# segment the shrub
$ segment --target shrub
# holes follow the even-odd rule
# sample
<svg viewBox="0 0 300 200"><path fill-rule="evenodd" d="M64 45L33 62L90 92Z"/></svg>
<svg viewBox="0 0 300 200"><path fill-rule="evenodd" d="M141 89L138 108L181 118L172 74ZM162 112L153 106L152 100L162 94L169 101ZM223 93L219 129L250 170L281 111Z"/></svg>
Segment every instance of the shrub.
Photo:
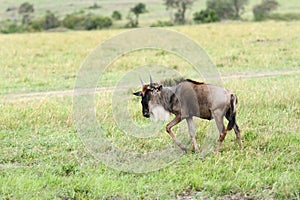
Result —
<svg viewBox="0 0 300 200"><path fill-rule="evenodd" d="M112 19L117 20L121 20L122 18L122 16L120 12L118 11L113 11L112 15Z"/></svg>
<svg viewBox="0 0 300 200"><path fill-rule="evenodd" d="M194 13L194 15L193 20L197 23L208 23L220 21L220 19L215 10L209 9L205 9L207 10L202 10L199 12Z"/></svg>
<svg viewBox="0 0 300 200"><path fill-rule="evenodd" d="M46 30L59 27L60 26L60 22L58 18L50 11L47 11L44 17L32 20L29 25L34 30L38 31L42 30Z"/></svg>
<svg viewBox="0 0 300 200"><path fill-rule="evenodd" d="M254 20L257 21L261 21L266 19L269 14L279 6L279 3L275 0L262 0L261 4L259 4L253 7Z"/></svg>
<svg viewBox="0 0 300 200"><path fill-rule="evenodd" d="M58 18L50 11L47 11L47 12L44 18L44 23L43 28L47 30L52 28L56 28L56 27L60 26L60 22Z"/></svg>
<svg viewBox="0 0 300 200"><path fill-rule="evenodd" d="M1 22L0 31L2 33L8 34L13 33L19 33L24 31L24 27L22 26L16 25L18 24L11 22L13 21L7 20L5 21L3 21Z"/></svg>
<svg viewBox="0 0 300 200"><path fill-rule="evenodd" d="M22 3L19 8L18 11L19 14L29 13L33 13L34 12L34 8L33 5L27 2L23 3Z"/></svg>
<svg viewBox="0 0 300 200"><path fill-rule="evenodd" d="M272 13L268 15L267 18L268 19L279 21L289 21L300 20L300 13Z"/></svg>
<svg viewBox="0 0 300 200"><path fill-rule="evenodd" d="M33 18L32 15L33 11L34 13L34 9L33 5L27 2L25 2L20 5L18 9L18 13L19 13L21 17L22 15L22 24L24 25L28 25L32 19Z"/></svg>
<svg viewBox="0 0 300 200"><path fill-rule="evenodd" d="M79 30L87 30L98 29L107 28L111 26L112 24L112 20L108 17L101 16L93 14L86 14L88 15L81 13L74 13L66 16L63 21L63 26L70 29Z"/></svg>
<svg viewBox="0 0 300 200"><path fill-rule="evenodd" d="M44 19L42 18L37 18L39 19L35 19L31 21L29 25L30 25L32 29L36 31L40 31L43 30L44 24Z"/></svg>
<svg viewBox="0 0 300 200"><path fill-rule="evenodd" d="M240 19L241 15L245 8L245 6L248 2L248 0L207 0L206 5L207 5L207 9L215 10L216 14L222 19Z"/></svg>
<svg viewBox="0 0 300 200"><path fill-rule="evenodd" d="M88 30L99 29L107 28L111 26L112 25L112 21L109 17L105 17L96 15L87 15L85 18L84 25L84 29Z"/></svg>
<svg viewBox="0 0 300 200"><path fill-rule="evenodd" d="M170 21L159 21L161 20L157 21L157 23L152 24L151 27L161 27L174 26L174 23Z"/></svg>
<svg viewBox="0 0 300 200"><path fill-rule="evenodd" d="M83 14L73 13L71 14L66 15L62 22L64 27L71 29L77 30L82 29L83 29L84 25L85 17Z"/></svg>
<svg viewBox="0 0 300 200"><path fill-rule="evenodd" d="M88 7L88 9L100 9L102 7L96 3L92 4L94 5Z"/></svg>

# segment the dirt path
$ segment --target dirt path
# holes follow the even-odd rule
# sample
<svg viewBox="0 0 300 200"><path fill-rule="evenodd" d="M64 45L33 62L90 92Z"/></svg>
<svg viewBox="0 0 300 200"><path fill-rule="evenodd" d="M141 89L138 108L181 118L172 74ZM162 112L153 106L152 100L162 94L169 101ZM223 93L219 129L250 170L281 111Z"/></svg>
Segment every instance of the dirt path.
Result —
<svg viewBox="0 0 300 200"><path fill-rule="evenodd" d="M38 99L45 98L53 96L59 97L68 96L72 96L74 95L74 91L73 89L71 90L66 90L48 91L38 92L20 93L10 94L0 95L0 102L7 101L11 102L15 101L26 100ZM300 69L298 70L286 70L270 72L257 73L245 74L236 74L223 76L221 77L223 80L230 79L240 79L255 78L259 78L272 77L284 75L299 74L300 74ZM97 88L96 92L111 91L115 89L114 87L105 87L101 88ZM95 91L91 91L89 92L93 92Z"/></svg>

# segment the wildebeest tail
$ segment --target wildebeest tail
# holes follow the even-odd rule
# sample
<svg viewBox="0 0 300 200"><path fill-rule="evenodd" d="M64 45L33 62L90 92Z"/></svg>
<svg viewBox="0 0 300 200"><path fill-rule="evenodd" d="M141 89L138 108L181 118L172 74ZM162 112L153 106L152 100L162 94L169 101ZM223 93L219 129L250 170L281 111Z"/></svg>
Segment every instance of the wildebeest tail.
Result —
<svg viewBox="0 0 300 200"><path fill-rule="evenodd" d="M237 99L236 95L232 94L231 93L230 102L230 108L227 113L227 117L229 121L228 125L227 126L227 130L230 131L234 126L236 122L236 109Z"/></svg>

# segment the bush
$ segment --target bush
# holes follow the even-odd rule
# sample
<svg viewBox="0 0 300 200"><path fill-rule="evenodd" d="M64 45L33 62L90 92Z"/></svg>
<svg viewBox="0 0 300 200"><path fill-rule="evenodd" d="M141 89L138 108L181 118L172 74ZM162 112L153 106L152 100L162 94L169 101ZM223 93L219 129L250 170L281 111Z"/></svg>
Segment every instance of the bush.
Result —
<svg viewBox="0 0 300 200"><path fill-rule="evenodd" d="M161 20L157 21L157 23L151 25L151 27L161 27L174 26L174 23L170 21L159 21Z"/></svg>
<svg viewBox="0 0 300 200"><path fill-rule="evenodd" d="M112 15L112 19L117 20L121 20L122 18L122 16L120 12L118 11L113 11Z"/></svg>
<svg viewBox="0 0 300 200"><path fill-rule="evenodd" d="M101 29L110 27L112 25L112 21L109 17L105 17L96 15L87 15L85 18L84 25L84 29L86 30Z"/></svg>
<svg viewBox="0 0 300 200"><path fill-rule="evenodd" d="M30 25L33 30L37 30L38 31L42 30L46 30L59 27L60 26L60 22L58 18L50 11L47 11L44 17L32 20L29 25Z"/></svg>
<svg viewBox="0 0 300 200"><path fill-rule="evenodd" d="M289 21L300 20L300 13L272 13L268 15L267 18L268 19L279 21Z"/></svg>
<svg viewBox="0 0 300 200"><path fill-rule="evenodd" d="M81 13L74 13L66 16L63 21L63 26L70 29L79 30L87 30L98 29L107 28L111 26L112 24L112 20L108 17L101 16L93 14L86 14L88 15Z"/></svg>
<svg viewBox="0 0 300 200"><path fill-rule="evenodd" d="M19 8L18 11L19 14L29 13L33 13L34 12L34 8L33 5L27 2L23 3L22 3Z"/></svg>
<svg viewBox="0 0 300 200"><path fill-rule="evenodd" d="M216 13L220 19L240 19L241 15L245 8L245 6L248 2L248 0L207 0L206 5L207 5L207 9L215 10Z"/></svg>
<svg viewBox="0 0 300 200"><path fill-rule="evenodd" d="M40 31L43 30L44 25L45 21L43 18L37 18L39 19L35 19L30 22L30 24L29 24L32 29L36 31Z"/></svg>
<svg viewBox="0 0 300 200"><path fill-rule="evenodd" d="M85 17L83 14L74 13L66 15L62 22L64 27L69 28L67 29L72 29L76 30L83 29L84 25Z"/></svg>
<svg viewBox="0 0 300 200"><path fill-rule="evenodd" d="M60 22L56 16L51 11L47 11L47 12L44 18L44 24L43 28L46 30L58 27L59 25L60 27Z"/></svg>
<svg viewBox="0 0 300 200"><path fill-rule="evenodd" d="M92 4L94 5L88 7L88 9L100 9L102 7L96 3Z"/></svg>
<svg viewBox="0 0 300 200"><path fill-rule="evenodd" d="M199 12L194 13L194 15L193 20L197 23L208 23L220 21L220 19L215 10L209 9L205 9L207 10L202 10Z"/></svg>
<svg viewBox="0 0 300 200"><path fill-rule="evenodd" d="M24 27L22 26L16 25L18 24L11 22L13 21L8 20L7 21L3 21L1 22L0 31L2 33L8 34L13 33L19 33L24 31Z"/></svg>
<svg viewBox="0 0 300 200"><path fill-rule="evenodd" d="M28 25L32 19L33 18L32 13L34 12L34 8L33 5L27 2L25 2L20 5L18 9L18 13L19 13L21 17L22 15L22 24L24 25Z"/></svg>
<svg viewBox="0 0 300 200"><path fill-rule="evenodd" d="M277 1L273 0L262 0L261 4L259 4L253 7L254 20L257 21L261 21L267 19L268 15L274 10L276 10L279 5L279 3Z"/></svg>
<svg viewBox="0 0 300 200"><path fill-rule="evenodd" d="M11 33L18 33L23 31L21 27L16 24L10 24L7 28L2 30L1 32L4 33L8 33L6 34Z"/></svg>

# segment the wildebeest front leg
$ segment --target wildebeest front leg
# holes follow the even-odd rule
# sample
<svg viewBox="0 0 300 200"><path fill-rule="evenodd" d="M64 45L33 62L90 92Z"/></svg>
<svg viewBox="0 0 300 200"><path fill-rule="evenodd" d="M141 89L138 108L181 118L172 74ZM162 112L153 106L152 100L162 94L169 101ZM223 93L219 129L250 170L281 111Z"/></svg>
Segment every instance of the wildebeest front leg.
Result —
<svg viewBox="0 0 300 200"><path fill-rule="evenodd" d="M180 115L176 115L176 116L171 122L167 124L166 129L166 130L168 133L179 147L183 150L186 151L186 147L179 142L172 131L171 132L171 128L177 124L182 121L181 117Z"/></svg>
<svg viewBox="0 0 300 200"><path fill-rule="evenodd" d="M227 130L226 130L223 122L224 116L223 114L222 116L222 112L212 112L213 117L215 121L220 134L217 146L215 150L215 151L217 154L226 136L227 132Z"/></svg>
<svg viewBox="0 0 300 200"><path fill-rule="evenodd" d="M233 126L237 139L240 149L242 149L242 144L240 132L239 128L237 124L235 124L234 127Z"/></svg>
<svg viewBox="0 0 300 200"><path fill-rule="evenodd" d="M199 149L196 142L195 133L194 125L193 120L192 118L187 118L186 120L188 125L189 133L193 143L194 151L197 152L199 151Z"/></svg>

